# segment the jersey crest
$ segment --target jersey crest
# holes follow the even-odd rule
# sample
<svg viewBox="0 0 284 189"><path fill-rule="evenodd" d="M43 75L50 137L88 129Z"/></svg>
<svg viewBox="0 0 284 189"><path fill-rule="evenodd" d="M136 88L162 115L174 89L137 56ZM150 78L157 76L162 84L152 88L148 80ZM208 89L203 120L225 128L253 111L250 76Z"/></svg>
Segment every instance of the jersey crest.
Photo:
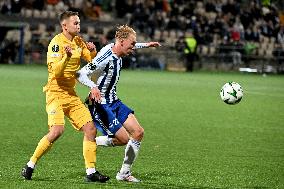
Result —
<svg viewBox="0 0 284 189"><path fill-rule="evenodd" d="M52 51L55 52L59 52L59 45L56 44L52 46Z"/></svg>

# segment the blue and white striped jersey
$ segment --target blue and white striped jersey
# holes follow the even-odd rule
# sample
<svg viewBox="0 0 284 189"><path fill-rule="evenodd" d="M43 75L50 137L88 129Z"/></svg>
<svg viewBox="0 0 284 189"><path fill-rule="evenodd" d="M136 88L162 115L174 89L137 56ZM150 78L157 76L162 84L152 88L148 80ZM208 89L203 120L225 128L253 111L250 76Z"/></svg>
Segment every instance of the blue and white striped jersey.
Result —
<svg viewBox="0 0 284 189"><path fill-rule="evenodd" d="M117 56L112 52L112 48L115 44L113 43L107 45L100 50L97 55L92 61L92 62L88 64L82 68L78 71L78 76L77 80L81 83L91 88L98 87L101 93L102 101L101 103L104 104L112 103L114 101L118 99L116 92L116 86L118 82L120 75L120 71L122 67L122 58ZM147 47L147 43L136 43L134 48L143 48Z"/></svg>

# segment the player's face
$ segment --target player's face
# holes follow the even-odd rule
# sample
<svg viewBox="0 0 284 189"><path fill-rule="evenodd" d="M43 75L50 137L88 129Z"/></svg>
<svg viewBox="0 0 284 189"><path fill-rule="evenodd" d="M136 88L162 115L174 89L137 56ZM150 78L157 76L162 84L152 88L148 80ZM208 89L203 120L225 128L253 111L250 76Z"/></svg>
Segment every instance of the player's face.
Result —
<svg viewBox="0 0 284 189"><path fill-rule="evenodd" d="M136 43L136 35L132 34L130 34L128 38L123 40L123 47L122 45L123 51L122 49L124 56L134 53L132 52L134 52L134 48Z"/></svg>
<svg viewBox="0 0 284 189"><path fill-rule="evenodd" d="M72 16L65 20L65 22L63 24L64 27L67 31L69 33L72 35L77 35L80 31L80 21L79 17L75 15L76 16Z"/></svg>

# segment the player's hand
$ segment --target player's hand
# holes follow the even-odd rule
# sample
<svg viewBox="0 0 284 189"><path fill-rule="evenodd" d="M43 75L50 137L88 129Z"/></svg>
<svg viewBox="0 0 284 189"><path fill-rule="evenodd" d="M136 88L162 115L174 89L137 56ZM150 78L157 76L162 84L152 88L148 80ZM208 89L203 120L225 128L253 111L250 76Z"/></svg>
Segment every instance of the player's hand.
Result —
<svg viewBox="0 0 284 189"><path fill-rule="evenodd" d="M87 42L86 44L89 51L91 52L96 50L96 47L93 42Z"/></svg>
<svg viewBox="0 0 284 189"><path fill-rule="evenodd" d="M149 42L148 45L148 47L160 47L162 45L158 42Z"/></svg>
<svg viewBox="0 0 284 189"><path fill-rule="evenodd" d="M96 87L95 87L91 89L91 93L90 98L95 100L96 102L100 103L101 101L101 95L100 90Z"/></svg>
<svg viewBox="0 0 284 189"><path fill-rule="evenodd" d="M72 55L72 50L71 46L67 45L63 47L65 48L64 49L68 57L71 57Z"/></svg>

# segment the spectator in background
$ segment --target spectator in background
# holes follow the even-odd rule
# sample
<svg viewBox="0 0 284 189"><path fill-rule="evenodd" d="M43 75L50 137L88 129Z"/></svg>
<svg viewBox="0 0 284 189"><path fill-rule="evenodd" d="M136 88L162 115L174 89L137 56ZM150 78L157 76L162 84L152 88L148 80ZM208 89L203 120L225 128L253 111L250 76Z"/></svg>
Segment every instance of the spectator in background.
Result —
<svg viewBox="0 0 284 189"><path fill-rule="evenodd" d="M277 42L275 48L273 52L273 54L277 61L277 72L279 73L284 72L284 68L283 70L282 66L284 62L284 26L281 26L277 34Z"/></svg>
<svg viewBox="0 0 284 189"><path fill-rule="evenodd" d="M59 3L60 0L46 0L47 4L53 5L57 5L55 4Z"/></svg>
<svg viewBox="0 0 284 189"><path fill-rule="evenodd" d="M277 35L277 42L283 46L284 48L284 25L280 27L278 32Z"/></svg>
<svg viewBox="0 0 284 189"><path fill-rule="evenodd" d="M250 17L257 20L261 19L262 15L261 14L261 9L259 4L254 1L251 1L249 7L249 9Z"/></svg>
<svg viewBox="0 0 284 189"><path fill-rule="evenodd" d="M250 42L246 42L244 46L244 53L245 57L244 55L243 59L246 66L247 67L249 67L249 62L255 58L255 57L252 56L255 51L257 47L255 44L255 43Z"/></svg>
<svg viewBox="0 0 284 189"><path fill-rule="evenodd" d="M128 13L130 13L129 8L130 10L130 6L132 10L133 6L133 3L131 1L123 0L114 0L116 1L115 4L116 13L118 18L122 18Z"/></svg>
<svg viewBox="0 0 284 189"><path fill-rule="evenodd" d="M179 27L177 21L177 17L175 16L171 16L168 23L166 28L168 33L168 37L170 37L170 33L173 31L175 32L175 36L177 36L177 31Z"/></svg>
<svg viewBox="0 0 284 189"><path fill-rule="evenodd" d="M180 34L177 41L176 40L175 46L175 50L178 52L183 52L185 48L185 41L184 40L185 36L182 34Z"/></svg>
<svg viewBox="0 0 284 189"><path fill-rule="evenodd" d="M237 65L242 63L242 56L244 53L244 47L239 37L240 36L233 36L232 38L231 36L230 49L231 51L230 52L231 58L232 56L233 65Z"/></svg>
<svg viewBox="0 0 284 189"><path fill-rule="evenodd" d="M261 30L261 34L267 37L273 37L275 33L275 30L273 22L270 20L267 22L263 20L260 28Z"/></svg>
<svg viewBox="0 0 284 189"><path fill-rule="evenodd" d="M175 49L178 53L179 54L178 58L179 62L184 62L185 58L184 55L185 43L184 38L185 40L184 33L179 33L179 36L175 44Z"/></svg>
<svg viewBox="0 0 284 189"><path fill-rule="evenodd" d="M0 7L1 9L0 10L1 14L7 14L9 11L11 7L10 4L9 5L7 1L3 1L1 2L0 3Z"/></svg>
<svg viewBox="0 0 284 189"><path fill-rule="evenodd" d="M185 37L184 39L185 45L184 52L186 59L186 71L191 72L193 71L194 65L194 61L196 57L197 42L193 35L192 31L190 30L189 30L185 33Z"/></svg>
<svg viewBox="0 0 284 189"><path fill-rule="evenodd" d="M15 63L16 57L17 57L17 53L19 46L18 42L14 40L4 40L1 45L2 47L0 49L0 63L12 64Z"/></svg>
<svg viewBox="0 0 284 189"><path fill-rule="evenodd" d="M205 4L205 8L206 12L216 12L216 3L212 0L208 0Z"/></svg>
<svg viewBox="0 0 284 189"><path fill-rule="evenodd" d="M235 20L235 22L233 26L234 30L235 31L239 33L241 41L242 40L244 39L244 27L240 20L240 18L238 15Z"/></svg>
<svg viewBox="0 0 284 189"><path fill-rule="evenodd" d="M218 48L218 52L220 60L220 62L224 63L228 61L228 55L230 50L229 46L228 37L226 36L224 36L222 42L219 44Z"/></svg>
<svg viewBox="0 0 284 189"><path fill-rule="evenodd" d="M32 7L35 9L42 11L44 8L45 4L45 0L34 0L32 4Z"/></svg>
<svg viewBox="0 0 284 189"><path fill-rule="evenodd" d="M260 33L257 27L258 26L249 26L245 31L244 39L247 41L259 42L260 40Z"/></svg>
<svg viewBox="0 0 284 189"><path fill-rule="evenodd" d="M130 25L132 25L140 31L140 32L145 33L147 32L148 25L147 25L149 18L149 10L144 7L143 3L137 3L136 5L130 21Z"/></svg>
<svg viewBox="0 0 284 189"><path fill-rule="evenodd" d="M164 32L166 25L166 20L165 22L166 15L165 13L161 11L156 11L158 12L154 13L154 17L155 21L154 20L156 28L157 29L161 32L160 33L159 40L162 41L164 40Z"/></svg>
<svg viewBox="0 0 284 189"><path fill-rule="evenodd" d="M258 26L255 25L253 28L252 35L252 40L256 42L259 42L260 40L260 36L261 34L259 29Z"/></svg>
<svg viewBox="0 0 284 189"><path fill-rule="evenodd" d="M2 1L0 5L1 5L1 14L12 15L10 14L16 13L20 13L21 9L23 5L21 4L23 4L22 0L6 0Z"/></svg>
<svg viewBox="0 0 284 189"><path fill-rule="evenodd" d="M228 0L228 2L222 6L222 10L225 14L230 13L235 16L239 14L240 12L240 3L235 1L236 0Z"/></svg>
<svg viewBox="0 0 284 189"><path fill-rule="evenodd" d="M83 13L83 8L86 3L82 0L69 0L69 9L68 9L69 11L78 12L80 16L84 18L82 19L86 19L86 16L84 12ZM49 0L52 1L59 1L57 0Z"/></svg>
<svg viewBox="0 0 284 189"><path fill-rule="evenodd" d="M88 18L92 20L96 20L100 17L101 11L100 5L93 2L87 1L84 4L83 9L84 15Z"/></svg>
<svg viewBox="0 0 284 189"><path fill-rule="evenodd" d="M282 67L284 66L282 66L284 62L284 50L283 45L279 44L281 43L276 43L275 48L273 51L273 55L276 59L277 63L277 73L281 73L282 72L283 74L284 70Z"/></svg>

